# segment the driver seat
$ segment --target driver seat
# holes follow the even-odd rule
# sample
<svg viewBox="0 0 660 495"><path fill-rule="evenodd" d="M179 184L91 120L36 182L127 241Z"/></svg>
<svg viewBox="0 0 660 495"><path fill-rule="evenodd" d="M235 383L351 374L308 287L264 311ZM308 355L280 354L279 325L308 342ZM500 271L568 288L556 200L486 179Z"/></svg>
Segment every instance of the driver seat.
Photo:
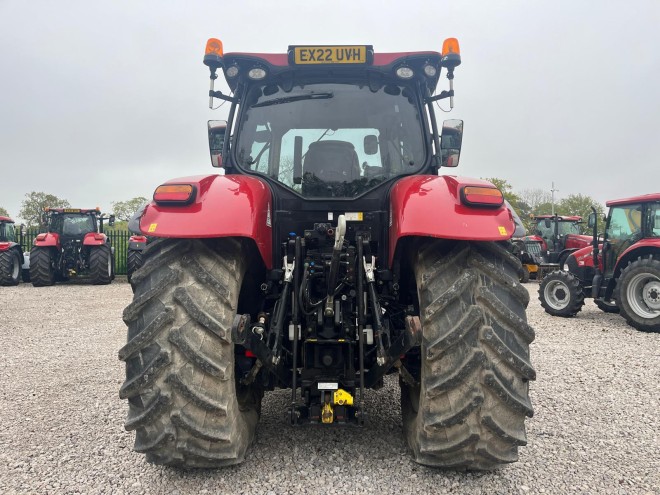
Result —
<svg viewBox="0 0 660 495"><path fill-rule="evenodd" d="M318 141L311 143L305 157L303 165L303 177L311 179L315 178L326 183L333 183L351 182L360 178L360 171L359 160L353 144L344 141L334 140L327 140L325 141Z"/></svg>

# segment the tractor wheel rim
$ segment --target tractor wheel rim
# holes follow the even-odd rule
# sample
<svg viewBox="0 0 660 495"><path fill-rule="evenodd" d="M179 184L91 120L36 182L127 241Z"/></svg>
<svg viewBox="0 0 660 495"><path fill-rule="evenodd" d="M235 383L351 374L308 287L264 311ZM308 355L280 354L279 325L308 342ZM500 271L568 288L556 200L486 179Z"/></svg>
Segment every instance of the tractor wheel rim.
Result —
<svg viewBox="0 0 660 495"><path fill-rule="evenodd" d="M644 318L651 319L660 316L660 279L653 275L646 273L642 273L633 277L628 285L626 293L631 309L638 315Z"/></svg>
<svg viewBox="0 0 660 495"><path fill-rule="evenodd" d="M557 280L548 283L545 288L544 293L546 301L550 307L556 310L561 310L567 307L570 300L570 292L568 287L564 282Z"/></svg>

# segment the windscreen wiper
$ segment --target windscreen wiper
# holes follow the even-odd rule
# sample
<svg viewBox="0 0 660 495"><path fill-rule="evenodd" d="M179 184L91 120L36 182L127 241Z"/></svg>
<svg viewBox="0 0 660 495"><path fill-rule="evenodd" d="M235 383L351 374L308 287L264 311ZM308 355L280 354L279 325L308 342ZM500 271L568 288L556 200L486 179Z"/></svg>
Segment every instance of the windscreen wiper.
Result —
<svg viewBox="0 0 660 495"><path fill-rule="evenodd" d="M331 92L324 92L322 93L312 93L285 97L269 100L254 104L250 108L262 107L267 106L280 104L304 100L313 99L328 99L333 97L335 95Z"/></svg>

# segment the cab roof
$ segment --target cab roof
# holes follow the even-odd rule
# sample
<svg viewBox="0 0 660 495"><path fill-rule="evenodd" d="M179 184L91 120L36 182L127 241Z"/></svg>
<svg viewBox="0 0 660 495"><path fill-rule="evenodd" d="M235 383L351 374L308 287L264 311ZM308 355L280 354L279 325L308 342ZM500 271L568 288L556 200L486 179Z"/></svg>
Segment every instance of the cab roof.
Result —
<svg viewBox="0 0 660 495"><path fill-rule="evenodd" d="M635 203L656 202L660 201L660 193L651 193L649 194L643 195L627 198L607 201L606 203L607 207L623 205Z"/></svg>
<svg viewBox="0 0 660 495"><path fill-rule="evenodd" d="M0 222L9 223L15 223L10 217L2 216L0 216Z"/></svg>

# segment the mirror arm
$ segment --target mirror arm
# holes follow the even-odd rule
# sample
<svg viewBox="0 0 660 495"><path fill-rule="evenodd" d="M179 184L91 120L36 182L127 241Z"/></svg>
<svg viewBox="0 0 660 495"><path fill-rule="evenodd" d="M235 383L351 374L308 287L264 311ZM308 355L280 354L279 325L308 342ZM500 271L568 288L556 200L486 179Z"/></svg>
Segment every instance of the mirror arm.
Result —
<svg viewBox="0 0 660 495"><path fill-rule="evenodd" d="M436 152L434 155L434 163L433 165L436 175L442 164L441 150L440 146L440 142L438 134L438 128L434 109L432 104L428 103L428 109L431 122L432 130L433 141Z"/></svg>
<svg viewBox="0 0 660 495"><path fill-rule="evenodd" d="M237 103L237 98L231 96L225 95L220 91L216 91L210 90L209 93L209 97L214 98L218 98L233 103Z"/></svg>
<svg viewBox="0 0 660 495"><path fill-rule="evenodd" d="M428 103L434 102L443 99L454 96L454 90L448 90L450 91L443 90L441 93L435 96L425 98L425 102Z"/></svg>

